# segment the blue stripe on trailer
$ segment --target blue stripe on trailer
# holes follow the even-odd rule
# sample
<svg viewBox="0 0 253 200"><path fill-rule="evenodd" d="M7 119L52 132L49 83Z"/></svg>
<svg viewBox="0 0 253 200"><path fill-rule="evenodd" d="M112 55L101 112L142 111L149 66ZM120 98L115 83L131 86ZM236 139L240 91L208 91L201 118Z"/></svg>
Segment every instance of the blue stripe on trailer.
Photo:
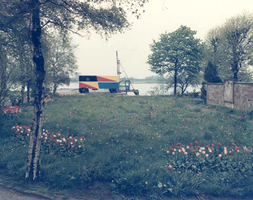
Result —
<svg viewBox="0 0 253 200"><path fill-rule="evenodd" d="M110 89L114 88L119 89L119 82L111 83L113 82L98 82L99 88L100 89Z"/></svg>

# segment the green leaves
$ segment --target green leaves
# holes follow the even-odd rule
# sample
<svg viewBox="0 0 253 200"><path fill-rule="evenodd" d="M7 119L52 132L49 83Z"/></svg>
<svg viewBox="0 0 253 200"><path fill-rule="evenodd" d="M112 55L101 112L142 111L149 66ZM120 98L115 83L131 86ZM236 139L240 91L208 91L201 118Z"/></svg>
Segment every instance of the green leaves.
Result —
<svg viewBox="0 0 253 200"><path fill-rule="evenodd" d="M182 26L174 32L161 34L158 41L154 41L150 46L152 54L148 56L148 60L147 63L150 64L151 71L152 71L160 75L168 74L167 75L174 78L169 82L174 83L170 86L174 85L174 94L176 93L176 89L178 82L182 85L182 94L189 85L194 85L198 77L197 77L200 71L200 62L202 58L202 45L199 39L194 38L196 31L192 31L189 27Z"/></svg>

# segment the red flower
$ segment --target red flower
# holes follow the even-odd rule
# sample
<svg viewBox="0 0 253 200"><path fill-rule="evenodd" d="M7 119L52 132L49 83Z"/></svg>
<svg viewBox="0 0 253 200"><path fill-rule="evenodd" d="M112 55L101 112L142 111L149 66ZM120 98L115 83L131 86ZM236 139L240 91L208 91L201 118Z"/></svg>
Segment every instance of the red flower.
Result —
<svg viewBox="0 0 253 200"><path fill-rule="evenodd" d="M232 143L233 146L235 146L235 143Z"/></svg>
<svg viewBox="0 0 253 200"><path fill-rule="evenodd" d="M212 147L214 147L214 144L212 144Z"/></svg>
<svg viewBox="0 0 253 200"><path fill-rule="evenodd" d="M235 147L235 151L238 151L239 149L239 147Z"/></svg>
<svg viewBox="0 0 253 200"><path fill-rule="evenodd" d="M180 141L178 144L177 142L177 146L180 146L181 145Z"/></svg>
<svg viewBox="0 0 253 200"><path fill-rule="evenodd" d="M194 150L191 152L195 153L197 151Z"/></svg>
<svg viewBox="0 0 253 200"><path fill-rule="evenodd" d="M200 146L197 146L198 149L200 149Z"/></svg>
<svg viewBox="0 0 253 200"><path fill-rule="evenodd" d="M195 143L197 146L199 144L196 140Z"/></svg>
<svg viewBox="0 0 253 200"><path fill-rule="evenodd" d="M218 146L220 146L222 144L218 142Z"/></svg>
<svg viewBox="0 0 253 200"><path fill-rule="evenodd" d="M175 149L171 148L169 149L172 151Z"/></svg>
<svg viewBox="0 0 253 200"><path fill-rule="evenodd" d="M190 143L190 147L191 146L194 144Z"/></svg>
<svg viewBox="0 0 253 200"><path fill-rule="evenodd" d="M172 169L173 167L169 165L168 168L168 169Z"/></svg>
<svg viewBox="0 0 253 200"><path fill-rule="evenodd" d="M184 128L184 126L181 127Z"/></svg>

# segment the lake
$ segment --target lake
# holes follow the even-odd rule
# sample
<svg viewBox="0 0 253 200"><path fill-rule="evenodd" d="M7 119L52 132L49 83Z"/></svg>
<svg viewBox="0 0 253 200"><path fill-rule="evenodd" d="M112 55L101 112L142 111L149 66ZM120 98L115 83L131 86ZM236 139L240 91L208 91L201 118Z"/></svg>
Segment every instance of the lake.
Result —
<svg viewBox="0 0 253 200"><path fill-rule="evenodd" d="M131 89L132 89L132 85L134 89L138 89L140 95L150 95L150 91L156 91L156 92L160 91L159 94L163 95L162 90L162 84L158 83L132 83ZM77 89L79 87L79 83L77 82L71 82L69 86L65 85L58 88L61 89L66 88L69 89ZM195 88L195 91L198 92L200 91L200 87L196 87L196 88L189 86L187 90L189 92L193 92ZM174 89L172 88L171 88L164 94L173 94ZM132 93L128 93L128 95L135 95ZM177 91L179 92L180 90L178 87ZM108 91L107 89L106 91Z"/></svg>

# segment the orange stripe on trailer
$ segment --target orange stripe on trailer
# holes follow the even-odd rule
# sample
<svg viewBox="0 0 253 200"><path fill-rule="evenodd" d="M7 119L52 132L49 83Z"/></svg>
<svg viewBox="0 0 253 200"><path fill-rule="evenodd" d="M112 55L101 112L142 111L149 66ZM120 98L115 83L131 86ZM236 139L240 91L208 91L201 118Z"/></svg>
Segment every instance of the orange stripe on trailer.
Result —
<svg viewBox="0 0 253 200"><path fill-rule="evenodd" d="M97 76L97 81L100 82L119 82L119 76Z"/></svg>
<svg viewBox="0 0 253 200"><path fill-rule="evenodd" d="M98 84L98 82L79 82L79 88L86 88L95 89L99 89Z"/></svg>

